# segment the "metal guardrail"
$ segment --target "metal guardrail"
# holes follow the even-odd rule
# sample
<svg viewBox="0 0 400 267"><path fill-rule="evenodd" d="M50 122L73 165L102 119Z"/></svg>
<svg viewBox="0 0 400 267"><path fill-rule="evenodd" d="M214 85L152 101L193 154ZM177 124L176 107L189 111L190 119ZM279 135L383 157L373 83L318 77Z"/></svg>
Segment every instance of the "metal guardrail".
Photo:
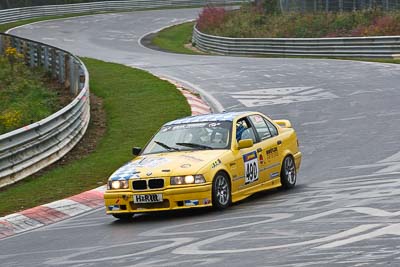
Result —
<svg viewBox="0 0 400 267"><path fill-rule="evenodd" d="M244 0L128 0L124 1L108 1L61 5L52 5L28 7L0 10L0 23L4 23L33 18L47 16L61 15L65 14L84 13L105 11L116 11L137 10L141 10L159 8L173 8L191 6L202 6L209 4L229 5L233 4L247 2Z"/></svg>
<svg viewBox="0 0 400 267"><path fill-rule="evenodd" d="M79 59L68 52L48 45L6 34L0 34L0 53L4 51L6 47L13 47L17 49L19 53L23 54L26 63L32 67L44 67L55 78L76 96L72 102L57 112L46 118L40 121L2 135L0 135L0 187L14 183L32 174L49 165L59 159L74 147L84 134L88 126L90 117L89 88L89 75L85 66Z"/></svg>
<svg viewBox="0 0 400 267"><path fill-rule="evenodd" d="M326 38L233 38L209 35L201 32L195 27L193 32L192 43L199 49L203 51L227 55L279 55L302 56L318 56L341 57L399 58L400 58L400 36L368 37Z"/></svg>

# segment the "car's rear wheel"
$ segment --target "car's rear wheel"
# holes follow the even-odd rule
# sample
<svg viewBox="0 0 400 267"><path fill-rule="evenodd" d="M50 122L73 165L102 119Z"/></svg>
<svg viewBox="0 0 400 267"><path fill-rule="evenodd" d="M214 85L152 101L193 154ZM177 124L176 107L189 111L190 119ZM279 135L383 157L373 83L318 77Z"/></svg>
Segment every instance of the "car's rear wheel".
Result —
<svg viewBox="0 0 400 267"><path fill-rule="evenodd" d="M119 214L112 214L112 216L118 219L123 220L131 220L133 218L134 214L132 213L121 213Z"/></svg>
<svg viewBox="0 0 400 267"><path fill-rule="evenodd" d="M292 156L286 156L284 160L282 165L281 174L281 183L283 188L286 189L290 189L294 187L296 183L297 179L297 176L295 162Z"/></svg>
<svg viewBox="0 0 400 267"><path fill-rule="evenodd" d="M231 191L229 178L225 173L221 172L218 172L214 178L212 188L212 199L213 207L220 210L224 209L230 205L231 203Z"/></svg>

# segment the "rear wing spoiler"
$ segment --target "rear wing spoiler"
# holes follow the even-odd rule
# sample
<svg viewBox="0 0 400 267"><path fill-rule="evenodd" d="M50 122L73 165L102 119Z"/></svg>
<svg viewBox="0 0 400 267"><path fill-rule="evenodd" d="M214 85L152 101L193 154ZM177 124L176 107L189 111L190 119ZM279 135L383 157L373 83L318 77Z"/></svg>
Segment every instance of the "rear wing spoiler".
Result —
<svg viewBox="0 0 400 267"><path fill-rule="evenodd" d="M275 120L273 121L281 127L286 128L292 128L291 122L288 120Z"/></svg>

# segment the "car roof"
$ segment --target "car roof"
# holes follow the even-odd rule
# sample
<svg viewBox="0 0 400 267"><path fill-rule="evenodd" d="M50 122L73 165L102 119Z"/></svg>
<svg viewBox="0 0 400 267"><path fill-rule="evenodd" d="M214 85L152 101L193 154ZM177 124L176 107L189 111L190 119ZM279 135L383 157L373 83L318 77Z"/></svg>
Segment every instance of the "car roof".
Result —
<svg viewBox="0 0 400 267"><path fill-rule="evenodd" d="M244 115L248 115L254 112L244 111L240 111L242 112L230 112L216 113L200 115L194 116L186 117L169 122L163 125L165 126L189 123L202 122L227 121L232 121L237 117Z"/></svg>

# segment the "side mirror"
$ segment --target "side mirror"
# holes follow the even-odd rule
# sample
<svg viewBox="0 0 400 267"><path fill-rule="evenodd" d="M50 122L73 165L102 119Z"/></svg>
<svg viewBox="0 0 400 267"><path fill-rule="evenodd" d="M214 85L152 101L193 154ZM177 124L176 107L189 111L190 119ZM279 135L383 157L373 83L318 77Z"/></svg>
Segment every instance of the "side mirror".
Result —
<svg viewBox="0 0 400 267"><path fill-rule="evenodd" d="M253 146L253 140L251 139L242 139L244 140L240 140L238 143L238 147L239 149L248 148Z"/></svg>
<svg viewBox="0 0 400 267"><path fill-rule="evenodd" d="M143 148L137 147L133 147L132 150L132 154L136 156L137 156L141 153L142 149Z"/></svg>

